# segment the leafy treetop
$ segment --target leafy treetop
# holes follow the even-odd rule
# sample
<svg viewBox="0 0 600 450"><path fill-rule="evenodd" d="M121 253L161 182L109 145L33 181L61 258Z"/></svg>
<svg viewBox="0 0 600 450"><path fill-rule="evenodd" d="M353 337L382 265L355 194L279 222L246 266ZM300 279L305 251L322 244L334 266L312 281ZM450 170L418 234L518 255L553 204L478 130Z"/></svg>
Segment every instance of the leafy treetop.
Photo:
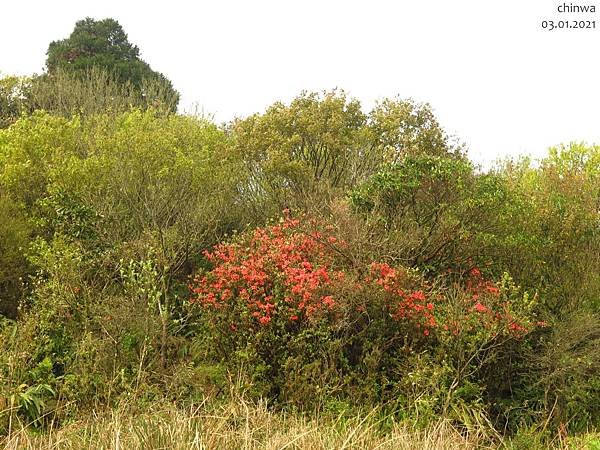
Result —
<svg viewBox="0 0 600 450"><path fill-rule="evenodd" d="M52 75L60 70L83 76L93 68L100 68L113 74L118 81L125 83L130 82L136 89L143 90L145 82L151 81L158 82L164 85L169 97L174 96L178 99L179 95L174 89L171 82L162 74L151 69L150 65L140 58L140 51L137 46L129 42L127 36L122 27L116 20L109 18L97 21L91 18L87 18L77 22L73 31L69 37L65 39L51 42L48 48L46 64L48 74Z"/></svg>

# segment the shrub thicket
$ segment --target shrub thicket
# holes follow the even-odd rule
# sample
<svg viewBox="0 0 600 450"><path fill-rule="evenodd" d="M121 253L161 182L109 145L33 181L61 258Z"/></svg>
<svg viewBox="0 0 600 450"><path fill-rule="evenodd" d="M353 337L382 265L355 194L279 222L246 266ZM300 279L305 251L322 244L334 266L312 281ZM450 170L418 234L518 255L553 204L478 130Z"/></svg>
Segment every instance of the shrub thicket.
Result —
<svg viewBox="0 0 600 450"><path fill-rule="evenodd" d="M91 84L80 78L82 98L48 111L17 110L8 102L5 127L0 135L0 434L21 421L37 428L59 425L85 411L127 400L142 405L161 399L183 404L227 397L234 378L248 396L266 400L275 408L335 412L381 406L381 412L425 424L443 417L463 427L484 423L510 433L535 430L582 430L599 425L600 271L600 148L576 144L557 148L536 165L527 160L503 162L489 172L478 169L449 140L428 107L411 101L385 100L368 113L343 93L303 94L288 105L276 104L263 113L219 127L203 119L176 115L128 100L122 91L108 104L110 81L98 97L90 98Z"/></svg>

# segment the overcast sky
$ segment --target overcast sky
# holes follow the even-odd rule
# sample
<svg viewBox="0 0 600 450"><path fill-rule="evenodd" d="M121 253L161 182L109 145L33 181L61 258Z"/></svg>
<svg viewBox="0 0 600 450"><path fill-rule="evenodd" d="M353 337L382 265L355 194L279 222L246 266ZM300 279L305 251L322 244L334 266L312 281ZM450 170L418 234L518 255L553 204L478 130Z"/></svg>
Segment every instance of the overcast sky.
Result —
<svg viewBox="0 0 600 450"><path fill-rule="evenodd" d="M444 128L467 144L473 160L486 163L500 156L524 153L541 156L549 146L570 141L600 142L598 111L600 103L600 16L596 14L557 14L557 0L423 0L357 1L345 0L297 1L275 0L154 1L104 0L3 1L0 18L0 72L7 74L29 74L42 71L49 42L69 36L76 21L87 16L99 19L110 17L118 20L152 68L165 74L182 94L181 108L188 111L195 103L219 122L261 111L276 100L288 101L302 90L343 89L369 109L378 98L400 95L431 104ZM597 20L598 30L541 30L542 19L565 19Z"/></svg>

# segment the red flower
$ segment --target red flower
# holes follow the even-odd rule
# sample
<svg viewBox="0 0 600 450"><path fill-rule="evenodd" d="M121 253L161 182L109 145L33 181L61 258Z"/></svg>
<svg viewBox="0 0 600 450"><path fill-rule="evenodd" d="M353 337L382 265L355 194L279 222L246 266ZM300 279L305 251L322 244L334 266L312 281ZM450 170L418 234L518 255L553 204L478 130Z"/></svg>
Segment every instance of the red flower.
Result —
<svg viewBox="0 0 600 450"><path fill-rule="evenodd" d="M474 307L475 310L480 313L484 313L488 311L488 308L480 303L478 302L477 302Z"/></svg>
<svg viewBox="0 0 600 450"><path fill-rule="evenodd" d="M489 285L487 286L486 287L487 291L493 294L499 294L499 288L493 285Z"/></svg>
<svg viewBox="0 0 600 450"><path fill-rule="evenodd" d="M271 320L272 319L268 316L263 316L259 318L259 323L264 326L265 325L267 325Z"/></svg>
<svg viewBox="0 0 600 450"><path fill-rule="evenodd" d="M421 291L416 291L411 295L412 299L420 301L424 301L425 300L425 296L423 292Z"/></svg>
<svg viewBox="0 0 600 450"><path fill-rule="evenodd" d="M476 278L481 276L481 272L478 267L474 267L470 270L470 274L472 277L476 277Z"/></svg>
<svg viewBox="0 0 600 450"><path fill-rule="evenodd" d="M330 309L335 305L335 301L334 301L332 296L330 295L322 297L322 300L323 304L327 305Z"/></svg>
<svg viewBox="0 0 600 450"><path fill-rule="evenodd" d="M343 272L330 270L334 255L327 252L328 247L324 244L327 235L323 236L318 232L306 233L299 229L300 219L291 219L287 211L285 219L275 226L255 229L247 238L245 242L234 244L220 244L215 246L212 252L205 252L206 258L214 264L214 269L202 277L197 276L190 287L193 294L192 301L197 301L202 307L228 307L233 311L240 303L260 325L268 325L278 309L290 310L290 321L302 311L308 316L323 310L331 310L337 304L328 292L333 291L332 284L344 279ZM334 238L330 242L338 241Z"/></svg>

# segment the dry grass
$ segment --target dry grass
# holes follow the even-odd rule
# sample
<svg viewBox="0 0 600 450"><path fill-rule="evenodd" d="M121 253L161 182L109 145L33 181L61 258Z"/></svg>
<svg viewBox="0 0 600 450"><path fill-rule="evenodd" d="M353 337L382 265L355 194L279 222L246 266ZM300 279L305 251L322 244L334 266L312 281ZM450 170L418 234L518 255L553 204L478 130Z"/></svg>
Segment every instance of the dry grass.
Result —
<svg viewBox="0 0 600 450"><path fill-rule="evenodd" d="M188 410L178 409L172 405L155 405L141 412L125 406L57 428L52 428L43 434L35 433L19 424L9 436L0 439L0 447L7 450L94 449L110 450L201 449L334 449L454 450L485 449L548 449L548 444L542 444L534 437L515 445L490 438L490 434L484 429L461 433L447 421L441 421L423 430L417 430L406 424L395 423L384 428L376 413L350 418L315 417L311 418L274 412L268 409L264 403L252 404L240 399L217 408L205 404ZM590 434L578 437L557 439L551 447L558 450L600 450L600 434Z"/></svg>
<svg viewBox="0 0 600 450"><path fill-rule="evenodd" d="M109 413L67 425L42 435L37 435L21 428L0 442L7 449L13 450L38 449L171 449L398 449L437 449L441 450L485 448L483 435L478 433L462 435L447 422L441 422L423 431L416 431L400 424L394 425L384 434L374 414L349 419L319 418L307 419L294 415L287 415L272 412L263 404L252 405L242 400L211 411L204 406L185 411L170 407L154 407L142 413L133 414L123 407Z"/></svg>

